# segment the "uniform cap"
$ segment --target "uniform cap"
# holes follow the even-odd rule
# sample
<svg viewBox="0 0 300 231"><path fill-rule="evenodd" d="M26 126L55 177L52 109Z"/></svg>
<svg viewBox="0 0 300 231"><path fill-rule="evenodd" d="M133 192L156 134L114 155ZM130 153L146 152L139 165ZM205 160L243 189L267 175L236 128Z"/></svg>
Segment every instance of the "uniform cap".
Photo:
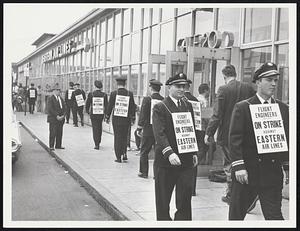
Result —
<svg viewBox="0 0 300 231"><path fill-rule="evenodd" d="M192 81L189 79L187 79L187 83L192 84Z"/></svg>
<svg viewBox="0 0 300 231"><path fill-rule="evenodd" d="M29 84L32 86L34 86L34 83Z"/></svg>
<svg viewBox="0 0 300 231"><path fill-rule="evenodd" d="M151 79L150 81L149 79L149 83L150 87L152 85L162 86L163 84L159 81L155 79Z"/></svg>
<svg viewBox="0 0 300 231"><path fill-rule="evenodd" d="M171 77L166 81L166 85L180 84L184 84L188 83L187 78L187 77L184 73L181 73L177 74L175 76Z"/></svg>
<svg viewBox="0 0 300 231"><path fill-rule="evenodd" d="M125 77L124 77L120 76L122 77L117 77L115 80L118 82L124 82L128 79Z"/></svg>
<svg viewBox="0 0 300 231"><path fill-rule="evenodd" d="M99 80L95 80L94 83L95 87L99 88L99 89L103 87L103 85L101 81Z"/></svg>
<svg viewBox="0 0 300 231"><path fill-rule="evenodd" d="M69 86L72 87L74 86L74 83L73 82L69 82Z"/></svg>
<svg viewBox="0 0 300 231"><path fill-rule="evenodd" d="M77 86L81 85L79 83L75 83L74 85L79 85Z"/></svg>
<svg viewBox="0 0 300 231"><path fill-rule="evenodd" d="M259 79L268 77L273 76L280 75L277 69L277 68L276 64L269 62L267 62L260 66L255 72L253 77L253 81L255 84L255 81Z"/></svg>

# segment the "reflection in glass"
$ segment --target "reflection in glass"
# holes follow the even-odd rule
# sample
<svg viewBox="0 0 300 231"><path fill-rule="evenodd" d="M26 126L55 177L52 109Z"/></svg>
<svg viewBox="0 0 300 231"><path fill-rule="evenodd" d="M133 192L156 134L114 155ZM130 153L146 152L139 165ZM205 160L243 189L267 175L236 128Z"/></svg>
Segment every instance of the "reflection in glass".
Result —
<svg viewBox="0 0 300 231"><path fill-rule="evenodd" d="M120 61L120 38L116 39L114 41L114 47L113 54L114 52L113 61L113 65L119 65Z"/></svg>
<svg viewBox="0 0 300 231"><path fill-rule="evenodd" d="M129 88L133 93L133 95L137 95L138 83L139 67L139 65L132 65L131 67L130 84Z"/></svg>
<svg viewBox="0 0 300 231"><path fill-rule="evenodd" d="M174 8L173 8L165 7L167 8L162 8L162 21L168 20L169 19L174 18Z"/></svg>
<svg viewBox="0 0 300 231"><path fill-rule="evenodd" d="M120 12L116 14L115 17L115 33L114 37L116 38L120 37L121 33L121 14Z"/></svg>
<svg viewBox="0 0 300 231"><path fill-rule="evenodd" d="M96 79L102 81L103 84L104 76L103 70L98 70Z"/></svg>
<svg viewBox="0 0 300 231"><path fill-rule="evenodd" d="M146 64L142 64L142 74L140 82L140 91L139 95L142 96L143 96L144 90L144 86L148 86L149 85L145 82L147 81L148 65Z"/></svg>
<svg viewBox="0 0 300 231"><path fill-rule="evenodd" d="M187 14L187 15L180 17L177 18L177 27L176 31L177 35L176 43L177 43L179 39L184 39L186 37L190 37L191 35L191 29L192 19L191 14Z"/></svg>
<svg viewBox="0 0 300 231"><path fill-rule="evenodd" d="M108 94L111 92L110 87L111 71L111 69L106 69L105 72L105 83L104 87L105 85L104 91Z"/></svg>
<svg viewBox="0 0 300 231"><path fill-rule="evenodd" d="M160 54L166 54L166 51L172 51L173 47L173 22L167 22L169 23L162 24L161 27L161 39L160 50Z"/></svg>
<svg viewBox="0 0 300 231"><path fill-rule="evenodd" d="M126 9L125 11L124 9L124 19L123 24L124 22L123 29L123 34L126 34L130 32L130 14L131 10L130 9Z"/></svg>
<svg viewBox="0 0 300 231"><path fill-rule="evenodd" d="M252 82L252 78L255 71L259 67L264 63L267 62L271 61L271 47L261 47L263 48L247 49L243 51L242 65L243 63L242 76L242 80L246 82Z"/></svg>
<svg viewBox="0 0 300 231"><path fill-rule="evenodd" d="M154 54L159 54L159 28L157 25L152 27L152 32L151 47L151 53Z"/></svg>
<svg viewBox="0 0 300 231"><path fill-rule="evenodd" d="M289 103L289 45L287 45L289 44L279 45L276 54L277 66L280 73L278 86L277 89L277 98L281 100L286 103Z"/></svg>
<svg viewBox="0 0 300 231"><path fill-rule="evenodd" d="M208 8L210 9L205 9L197 10L196 13L195 31L195 34L204 34L207 32L211 31L213 28L213 13L212 9Z"/></svg>
<svg viewBox="0 0 300 231"><path fill-rule="evenodd" d="M106 61L106 65L107 67L112 65L112 41L108 42L107 41L107 46Z"/></svg>
<svg viewBox="0 0 300 231"><path fill-rule="evenodd" d="M99 57L100 57L99 61L99 65L100 67L104 67L104 61L105 57L104 53L105 55L104 45L100 45L102 46L99 46L99 54L100 52Z"/></svg>
<svg viewBox="0 0 300 231"><path fill-rule="evenodd" d="M272 9L268 8L250 8L246 9L245 18L245 35L244 42L247 43L266 40L270 40L271 38L271 27L272 13Z"/></svg>
<svg viewBox="0 0 300 231"><path fill-rule="evenodd" d="M139 58L140 44L140 33L138 32L139 33L132 34L132 38L131 51L131 62L136 63L134 62L139 62Z"/></svg>
<svg viewBox="0 0 300 231"><path fill-rule="evenodd" d="M106 30L105 21L102 21L101 24L101 28L100 39L100 43L104 43L105 41L105 36Z"/></svg>
<svg viewBox="0 0 300 231"><path fill-rule="evenodd" d="M133 11L133 32L141 28L141 8L134 8Z"/></svg>
<svg viewBox="0 0 300 231"><path fill-rule="evenodd" d="M222 32L225 31L232 32L234 35L234 46L238 46L239 42L239 33L240 13L240 9L238 8L223 8L225 9L220 8L218 12L218 27L217 25L218 30Z"/></svg>
<svg viewBox="0 0 300 231"><path fill-rule="evenodd" d="M278 34L277 39L280 40L288 39L289 37L289 9L287 8L281 8L279 9L278 18L279 16L278 23L279 21L278 30Z"/></svg>
<svg viewBox="0 0 300 231"><path fill-rule="evenodd" d="M123 37L122 53L122 64L127 64L129 63L130 55L130 42L129 35L127 35Z"/></svg>
<svg viewBox="0 0 300 231"><path fill-rule="evenodd" d="M117 88L117 84L115 79L119 77L120 77L119 69L120 68L116 67L114 68L113 69L112 85L112 90L118 89Z"/></svg>
<svg viewBox="0 0 300 231"><path fill-rule="evenodd" d="M127 78L128 80L128 72L129 66L122 66L121 71L121 76Z"/></svg>
<svg viewBox="0 0 300 231"><path fill-rule="evenodd" d="M166 75L166 65L164 64L160 64L159 67L159 81L164 84L166 81L167 80ZM167 95L169 94L168 87L164 87L166 88L162 88L162 95Z"/></svg>
<svg viewBox="0 0 300 231"><path fill-rule="evenodd" d="M149 37L149 32L148 34L149 29L144 29L143 32L143 45L142 50L143 48L142 55L142 61L147 61L148 57L148 47L149 41L148 43Z"/></svg>

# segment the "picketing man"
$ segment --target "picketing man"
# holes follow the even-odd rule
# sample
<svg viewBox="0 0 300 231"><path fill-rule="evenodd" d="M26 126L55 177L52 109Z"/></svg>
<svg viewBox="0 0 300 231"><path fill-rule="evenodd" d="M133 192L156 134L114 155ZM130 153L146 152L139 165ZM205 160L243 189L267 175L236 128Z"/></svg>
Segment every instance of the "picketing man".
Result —
<svg viewBox="0 0 300 231"><path fill-rule="evenodd" d="M65 95L66 111L66 121L67 125L69 122L70 114L71 110L73 115L73 109L72 111L73 103L73 102L71 98L72 96L72 94L74 90L74 84L73 82L69 82L69 89L66 90ZM74 114L73 116L73 125L74 123Z"/></svg>
<svg viewBox="0 0 300 231"><path fill-rule="evenodd" d="M139 134L142 134L140 157L139 173L138 176L144 178L148 178L149 167L148 158L149 153L155 143L155 141L152 126L153 121L152 120L152 110L155 104L159 102L165 98L159 94L161 87L163 84L157 80L151 79L149 82L149 86L151 95L143 98L137 129Z"/></svg>
<svg viewBox="0 0 300 231"><path fill-rule="evenodd" d="M231 178L231 162L229 157L228 138L229 129L230 121L232 113L235 103L253 96L255 92L253 88L250 84L241 82L235 79L237 76L235 68L233 65L226 65L222 70L223 78L224 76L225 85L220 86L218 90L216 100L213 109L213 114L210 119L206 129L204 140L207 145L214 139L214 135L217 129L218 131L217 140L217 144L220 146L223 153L223 165L226 176L227 183L226 194L221 198L223 202L230 203L231 187L232 183Z"/></svg>
<svg viewBox="0 0 300 231"><path fill-rule="evenodd" d="M169 206L172 193L175 187L176 206L177 210L174 216L174 220L192 220L191 202L193 187L193 169L197 164L197 153L198 149L194 126L194 117L192 105L190 103L183 100L185 86L187 83L187 77L183 72L167 79L166 84L169 88L169 96L162 101L156 104L153 109L153 131L156 143L155 148L155 158L154 163L156 171L155 174L155 186L156 214L157 220L172 220L169 210Z"/></svg>
<svg viewBox="0 0 300 231"><path fill-rule="evenodd" d="M283 220L281 209L283 182L283 166L288 176L288 169L284 163L287 163L289 158L288 146L289 122L289 109L287 105L273 97L279 78L279 73L275 64L268 62L259 67L255 72L253 77L253 81L257 86L257 93L252 97L236 104L232 114L229 133L229 140L230 158L232 162L232 185L231 202L229 208L229 220L243 220L247 212L247 209L257 195L259 198L263 215L266 220Z"/></svg>
<svg viewBox="0 0 300 231"><path fill-rule="evenodd" d="M134 100L133 93L125 88L126 82L127 79L123 77L119 77L115 79L117 83L117 90L113 91L110 95L107 109L107 113L105 118L106 123L109 123L109 119L112 113L112 122L114 134L114 149L116 157L115 162L122 163L122 155L123 157L123 161L128 161L127 152L127 140L128 130L131 125L135 123L135 104Z"/></svg>
<svg viewBox="0 0 300 231"><path fill-rule="evenodd" d="M35 107L35 103L37 99L37 90L34 86L34 83L29 84L31 85L29 89L27 91L27 95L29 107L29 110L30 114L34 114Z"/></svg>
<svg viewBox="0 0 300 231"><path fill-rule="evenodd" d="M73 111L73 117L74 127L78 127L78 119L77 114L79 114L81 121L81 126L84 126L84 118L83 111L85 103L86 97L84 90L83 90L79 88L80 84L79 83L75 83L74 86L74 90L72 93L71 99L73 103L72 109Z"/></svg>
<svg viewBox="0 0 300 231"><path fill-rule="evenodd" d="M92 125L93 138L95 146L94 149L99 150L100 145L102 136L102 124L106 110L108 103L108 98L106 93L102 92L103 85L101 81L99 80L95 80L94 85L96 88L94 91L89 93L87 98L86 105L86 111L90 116L91 121Z"/></svg>
<svg viewBox="0 0 300 231"><path fill-rule="evenodd" d="M52 152L54 149L65 149L62 145L63 127L65 119L65 115L66 109L65 103L63 99L60 95L61 94L61 90L57 83L55 84L52 89L53 94L50 97L47 102L47 109L48 107L47 114L47 121L49 124L49 147Z"/></svg>

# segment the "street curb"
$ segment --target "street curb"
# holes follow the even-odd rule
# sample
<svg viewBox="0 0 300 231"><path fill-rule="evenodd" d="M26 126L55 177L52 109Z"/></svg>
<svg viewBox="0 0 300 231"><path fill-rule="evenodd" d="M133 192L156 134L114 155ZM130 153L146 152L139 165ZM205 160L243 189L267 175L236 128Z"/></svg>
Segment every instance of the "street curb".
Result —
<svg viewBox="0 0 300 231"><path fill-rule="evenodd" d="M114 220L123 221L143 221L144 219L133 211L133 210L129 208L121 201L110 192L103 186L87 174L84 170L71 160L66 157L63 157L68 160L66 161L62 158L54 151L50 151L47 145L32 132L23 122L19 121L24 128L44 149L61 165L65 168L68 172L80 185L84 187L87 192L112 216Z"/></svg>

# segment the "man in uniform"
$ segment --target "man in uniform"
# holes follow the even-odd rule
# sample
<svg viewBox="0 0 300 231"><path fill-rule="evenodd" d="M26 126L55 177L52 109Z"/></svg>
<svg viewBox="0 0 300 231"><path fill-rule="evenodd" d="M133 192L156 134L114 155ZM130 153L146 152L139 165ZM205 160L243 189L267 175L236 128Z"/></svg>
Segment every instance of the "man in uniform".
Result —
<svg viewBox="0 0 300 231"><path fill-rule="evenodd" d="M73 111L72 109L73 105L73 101L71 100L72 94L74 90L74 84L73 82L69 82L69 89L66 90L65 95L66 111L66 122L68 125L70 116L70 112L71 110L73 115ZM74 114L73 117L74 119ZM74 121L73 122L75 125Z"/></svg>
<svg viewBox="0 0 300 231"><path fill-rule="evenodd" d="M60 95L60 88L57 84L52 88L53 94L49 99L47 102L48 113L47 120L48 124L49 122L49 147L52 152L54 149L54 144L56 149L63 149L65 148L60 145L62 144L63 126L65 119L65 111L66 113L65 103Z"/></svg>
<svg viewBox="0 0 300 231"><path fill-rule="evenodd" d="M102 92L103 85L101 81L99 80L95 80L94 84L97 89L92 92L89 93L87 98L86 105L86 111L90 116L91 122L92 124L93 138L95 146L94 149L99 150L100 142L101 144L102 130L102 122L104 117L108 102L107 95L106 93Z"/></svg>
<svg viewBox="0 0 300 231"><path fill-rule="evenodd" d="M187 82L186 74L180 73L170 78L165 82L169 87L169 96L154 106L153 111L153 131L156 143L155 148L155 154L154 167L156 171L155 176L155 186L156 212L157 220L172 220L169 213L169 204L174 187L176 186L176 206L177 210L173 220L192 220L191 200L193 187L193 169L197 164L197 143L194 130L193 113L193 109L191 104L183 100L185 86ZM178 138L178 134L182 132L180 130L188 127L191 132L187 135L195 137L187 148L178 141L186 142L186 140ZM186 127L178 127L178 124L186 124ZM183 120L177 120L182 116ZM176 126L176 134L175 131L175 124ZM185 118L192 118L190 119L183 119ZM183 152L184 147L186 148Z"/></svg>
<svg viewBox="0 0 300 231"><path fill-rule="evenodd" d="M27 94L28 102L29 106L29 110L30 114L33 114L35 109L35 104L37 97L37 89L35 88L33 83L31 83L31 87L28 89Z"/></svg>
<svg viewBox="0 0 300 231"><path fill-rule="evenodd" d="M138 176L144 178L148 178L149 163L148 162L148 155L152 148L152 147L155 143L155 141L152 128L152 111L151 111L154 105L164 99L159 93L161 88L162 83L157 80L153 79L152 78L149 82L150 92L151 92L151 96L144 97L142 103L141 110L138 123L138 127L137 129L140 134L142 131L142 136L140 156L140 165L139 172Z"/></svg>
<svg viewBox="0 0 300 231"><path fill-rule="evenodd" d="M231 119L229 135L229 139L230 157L232 161L232 186L231 201L229 209L229 220L243 220L247 212L247 209L257 195L258 195L265 220L283 220L281 208L283 181L283 175L282 166L284 162L288 162L289 155L288 148L289 120L289 110L287 105L278 100L276 100L272 97L275 91L278 80L279 73L275 64L269 62L264 64L256 70L252 80L257 86L257 91L256 95L235 105ZM286 149L276 149L275 146L265 152L262 151L259 141L256 142L256 134L258 126L254 131L253 122L257 113L250 112L256 107L261 110L266 107L261 104L271 105L267 108L277 108L277 112L274 114L273 109L268 109L268 111L264 111L267 116L281 115L281 120L278 120L275 127L273 137L281 137L280 144L284 143L282 135L279 131L278 126L285 134ZM266 134L270 129L266 127L265 119L259 120L264 124L261 128L262 134Z"/></svg>
<svg viewBox="0 0 300 231"><path fill-rule="evenodd" d="M220 145L221 149L223 153L223 159L224 171L226 175L227 184L226 195L222 197L222 202L230 203L231 185L231 173L230 169L231 163L229 157L228 140L228 136L230 120L235 103L253 96L255 92L251 85L236 80L236 71L234 65L226 65L222 70L223 78L224 76L225 85L220 86L218 90L216 99L213 110L213 114L209 121L204 139L205 143L208 144L211 142L208 140L213 140L214 134L218 128L217 144Z"/></svg>
<svg viewBox="0 0 300 231"><path fill-rule="evenodd" d="M115 162L122 163L121 157L123 156L123 160L128 160L127 155L127 138L129 126L135 123L135 104L133 96L133 93L125 88L126 82L126 78L122 77L116 78L117 84L117 90L113 91L110 95L108 104L107 113L105 117L106 122L109 123L109 119L113 110L112 121L113 128L114 134L114 147L116 158Z"/></svg>
<svg viewBox="0 0 300 231"><path fill-rule="evenodd" d="M74 127L78 127L78 120L77 113L79 114L81 121L81 126L84 126L83 113L84 106L85 100L86 99L85 92L81 89L79 89L80 84L79 83L75 83L77 84L74 84L74 90L72 93L71 100L73 103L72 112L73 110L73 117Z"/></svg>

